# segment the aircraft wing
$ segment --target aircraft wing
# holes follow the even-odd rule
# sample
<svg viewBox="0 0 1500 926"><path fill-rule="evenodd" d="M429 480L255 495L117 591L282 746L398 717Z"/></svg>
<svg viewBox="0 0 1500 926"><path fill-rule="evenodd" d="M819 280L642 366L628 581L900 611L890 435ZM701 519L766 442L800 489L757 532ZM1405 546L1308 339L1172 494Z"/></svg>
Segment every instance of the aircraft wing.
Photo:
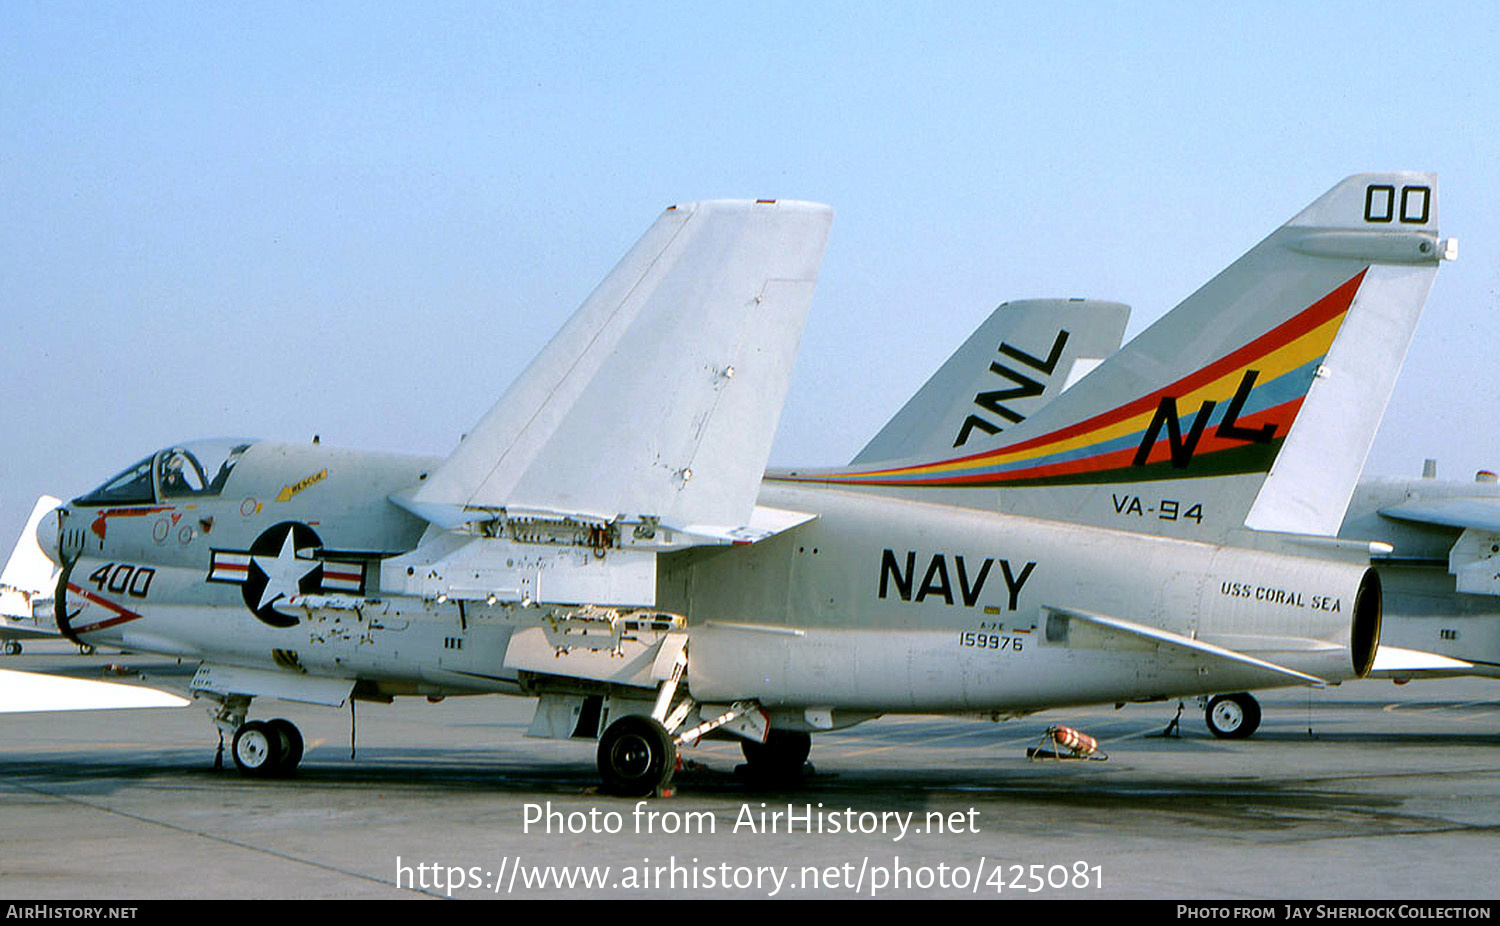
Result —
<svg viewBox="0 0 1500 926"><path fill-rule="evenodd" d="M191 703L186 699L154 689L124 684L54 676L11 670L0 669L0 713L40 712L161 707L178 707Z"/></svg>
<svg viewBox="0 0 1500 926"><path fill-rule="evenodd" d="M0 640L57 639L61 636L58 631L37 625L22 623L6 619L3 615L0 615Z"/></svg>
<svg viewBox="0 0 1500 926"><path fill-rule="evenodd" d="M1217 645L1154 627L1107 615L1047 605L1042 609L1045 617L1044 638L1049 644L1101 649L1126 649L1146 647L1176 652L1180 655L1231 663L1266 673L1276 679L1270 684L1287 684L1293 682L1317 685L1326 684L1325 680Z"/></svg>
<svg viewBox="0 0 1500 926"><path fill-rule="evenodd" d="M442 527L495 516L499 512L655 523L679 529L691 525L710 535L728 535L750 523L832 220L829 206L791 201L711 201L669 207L465 439L415 490L394 501Z"/></svg>
<svg viewBox="0 0 1500 926"><path fill-rule="evenodd" d="M1500 500L1492 497L1457 496L1444 498L1415 498L1379 509L1380 515L1398 520L1458 529L1462 532L1449 552L1449 571L1455 578L1455 590L1461 593L1494 596L1500 596Z"/></svg>
<svg viewBox="0 0 1500 926"><path fill-rule="evenodd" d="M1463 529L1475 529L1500 534L1500 499L1468 497L1452 498L1413 499L1379 509L1379 514L1396 520Z"/></svg>

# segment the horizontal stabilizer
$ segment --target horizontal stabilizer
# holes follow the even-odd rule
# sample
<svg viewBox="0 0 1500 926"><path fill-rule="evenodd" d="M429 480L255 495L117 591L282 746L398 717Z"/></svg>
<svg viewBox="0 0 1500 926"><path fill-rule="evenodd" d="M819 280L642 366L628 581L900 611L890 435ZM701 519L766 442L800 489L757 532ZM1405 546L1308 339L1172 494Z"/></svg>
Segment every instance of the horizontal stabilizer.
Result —
<svg viewBox="0 0 1500 926"><path fill-rule="evenodd" d="M492 517L501 510L521 509L603 520L645 522L678 528L688 524L749 526L830 228L833 211L825 205L788 201L713 201L675 206L665 212L449 457L398 503L438 524Z"/></svg>
<svg viewBox="0 0 1500 926"><path fill-rule="evenodd" d="M166 707L181 707L191 702L175 695L149 688L99 681L52 676L35 673L0 669L0 713L10 713Z"/></svg>
<svg viewBox="0 0 1500 926"><path fill-rule="evenodd" d="M1315 685L1326 684L1325 680L1226 648L1157 628L1101 614L1048 606L1043 608L1045 619L1045 639L1048 643L1099 649L1138 648L1142 645L1176 650L1181 654L1227 662L1263 671L1282 678Z"/></svg>
<svg viewBox="0 0 1500 926"><path fill-rule="evenodd" d="M1382 644L1376 651L1375 660L1367 677L1386 678L1430 678L1474 675L1476 667L1474 663L1429 652L1408 649Z"/></svg>

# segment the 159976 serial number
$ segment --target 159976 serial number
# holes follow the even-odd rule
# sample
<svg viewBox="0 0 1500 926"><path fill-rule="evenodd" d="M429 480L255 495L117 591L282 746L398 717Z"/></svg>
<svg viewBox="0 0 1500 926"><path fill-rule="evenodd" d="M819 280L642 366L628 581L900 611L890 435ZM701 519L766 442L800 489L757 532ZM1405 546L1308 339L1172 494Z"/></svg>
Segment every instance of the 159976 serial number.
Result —
<svg viewBox="0 0 1500 926"><path fill-rule="evenodd" d="M1023 638L1018 636L972 631L960 631L959 646L982 649L995 651L1018 652L1023 651Z"/></svg>

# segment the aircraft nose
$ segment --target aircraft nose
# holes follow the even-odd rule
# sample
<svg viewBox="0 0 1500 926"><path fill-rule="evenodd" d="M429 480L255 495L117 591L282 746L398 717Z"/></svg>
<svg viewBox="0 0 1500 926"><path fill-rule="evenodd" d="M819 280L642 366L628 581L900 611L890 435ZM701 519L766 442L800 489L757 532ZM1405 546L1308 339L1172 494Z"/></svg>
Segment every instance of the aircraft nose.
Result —
<svg viewBox="0 0 1500 926"><path fill-rule="evenodd" d="M35 533L37 542L44 554L55 563L61 563L60 540L60 521L65 515L66 509L58 508L48 512L38 521Z"/></svg>

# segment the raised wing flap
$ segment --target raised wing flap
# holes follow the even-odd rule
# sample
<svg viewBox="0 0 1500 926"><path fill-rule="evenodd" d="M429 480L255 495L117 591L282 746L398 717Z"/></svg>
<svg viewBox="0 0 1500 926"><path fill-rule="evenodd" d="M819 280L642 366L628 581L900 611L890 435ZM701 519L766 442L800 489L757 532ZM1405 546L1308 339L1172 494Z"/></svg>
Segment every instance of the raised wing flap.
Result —
<svg viewBox="0 0 1500 926"><path fill-rule="evenodd" d="M758 542L816 519L818 515L809 513L756 505L747 524L734 526L702 525L686 525L680 528L681 533L688 535L689 543L695 545L704 542L712 544L749 544Z"/></svg>
<svg viewBox="0 0 1500 926"><path fill-rule="evenodd" d="M1051 644L1110 649L1124 647L1163 647L1177 650L1183 654L1230 662L1308 684L1325 685L1325 680L1226 648L1161 629L1106 615L1058 607L1045 607L1044 639Z"/></svg>
<svg viewBox="0 0 1500 926"><path fill-rule="evenodd" d="M654 518L669 524L748 525L781 409L833 215L829 206L789 201L716 201L676 206L666 211L460 445L417 489L398 503L441 523L441 509L493 510L518 507L613 519Z"/></svg>

